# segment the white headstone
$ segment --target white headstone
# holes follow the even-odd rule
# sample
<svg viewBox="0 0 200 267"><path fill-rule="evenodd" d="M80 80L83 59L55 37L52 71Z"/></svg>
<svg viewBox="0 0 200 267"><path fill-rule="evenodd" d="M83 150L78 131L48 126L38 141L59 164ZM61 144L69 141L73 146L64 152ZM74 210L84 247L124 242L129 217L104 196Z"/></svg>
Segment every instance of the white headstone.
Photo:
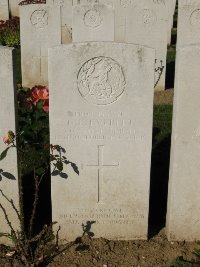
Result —
<svg viewBox="0 0 200 267"><path fill-rule="evenodd" d="M168 22L167 31L168 37L167 37L169 46L171 43L171 31L173 27L174 14L175 10L176 0L153 0L154 3L159 4L164 7L165 5L165 8L161 9L163 12L162 17L163 15ZM167 16L167 17L164 16L168 15Z"/></svg>
<svg viewBox="0 0 200 267"><path fill-rule="evenodd" d="M60 6L61 22L62 43L63 44L67 44L72 42L72 0L48 0L45 2L49 5L55 5Z"/></svg>
<svg viewBox="0 0 200 267"><path fill-rule="evenodd" d="M7 147L3 142L3 136L5 136L10 129L15 133L16 128L15 117L15 90L14 86L13 63L13 49L0 46L0 104L2 112L0 112L0 153ZM17 160L17 156L16 149L14 148L9 150L7 156L4 160L0 161L0 188L3 192L8 198L13 200L17 208L19 200L18 197L18 181ZM5 199L0 192L0 202L6 210L8 216L14 228L18 227L19 223L16 215L10 204ZM11 233L11 232L8 226L1 208L0 209L0 233ZM8 239L0 238L0 243L9 244Z"/></svg>
<svg viewBox="0 0 200 267"><path fill-rule="evenodd" d="M109 6L98 4L92 5L79 5L73 6L73 27L72 25L73 31L72 36L73 42L96 41L114 41L114 9Z"/></svg>
<svg viewBox="0 0 200 267"><path fill-rule="evenodd" d="M10 13L12 17L17 16L19 16L19 3L23 1L21 0L9 0L9 7Z"/></svg>
<svg viewBox="0 0 200 267"><path fill-rule="evenodd" d="M67 179L52 176L52 201L53 217L61 226L61 239L72 240L83 233L82 224L85 231L91 226L91 231L98 237L103 237L111 239L147 239L148 216L150 162L151 158L152 124L154 80L154 67L155 53L153 49L130 44L122 44L110 42L93 43L78 43L55 48L49 50L49 57L50 121L51 143L60 145L67 151L65 156L72 162L76 164L80 172L79 176L72 170L71 165L65 166L63 172L69 175Z"/></svg>
<svg viewBox="0 0 200 267"><path fill-rule="evenodd" d="M185 0L181 0L180 2L179 0L178 11L178 17L177 38L177 46L187 45L192 44L199 44L200 42L200 4L199 0L189 0L191 1Z"/></svg>
<svg viewBox="0 0 200 267"><path fill-rule="evenodd" d="M167 218L167 235L170 240L181 240L192 241L200 239L200 193L199 195L200 181L199 177L200 169L200 120L199 116L200 108L200 89L199 91L200 77L199 73L200 65L200 46L195 46L195 45L177 49L176 73L175 84L175 94L174 105L173 126L172 137L170 169Z"/></svg>
<svg viewBox="0 0 200 267"><path fill-rule="evenodd" d="M22 84L27 87L31 87L37 84L44 85L48 83L48 48L61 44L61 38L60 15L60 6L49 6L45 4L32 4L20 6L20 24L21 46L22 77Z"/></svg>
<svg viewBox="0 0 200 267"><path fill-rule="evenodd" d="M164 90L165 88L166 59L167 53L167 33L168 21L163 19L163 12L159 11L166 6L155 3L154 2L154 6L147 1L143 1L139 3L132 9L130 8L127 12L126 35L126 39L127 43L135 43L143 45L154 48L156 51L156 69L161 68L163 65L163 69L162 76L160 71L155 71L155 82L156 86L155 90Z"/></svg>
<svg viewBox="0 0 200 267"><path fill-rule="evenodd" d="M127 19L127 15L130 9L134 9L136 6L140 5L144 5L147 3L152 6L152 9L156 9L163 21L164 20L169 20L171 17L170 11L171 5L171 1L174 1L172 0L139 0L141 1L135 0L74 0L72 4L102 4L110 6L114 8L115 12L115 42L125 42L126 40L126 35L129 35L129 32L127 30L126 23ZM167 34L171 36L171 22L170 25L170 33ZM167 31L169 31L169 28L166 28ZM133 29L129 29L132 31L133 33Z"/></svg>
<svg viewBox="0 0 200 267"><path fill-rule="evenodd" d="M77 0L75 1L78 2L81 4L104 4L113 7L115 12L114 27L114 38L115 42L125 42L126 28L126 21L127 11L129 8L133 8L135 6L136 0L79 0L81 1Z"/></svg>
<svg viewBox="0 0 200 267"><path fill-rule="evenodd" d="M8 4L8 0L0 0L0 20L8 20L9 18L9 13Z"/></svg>

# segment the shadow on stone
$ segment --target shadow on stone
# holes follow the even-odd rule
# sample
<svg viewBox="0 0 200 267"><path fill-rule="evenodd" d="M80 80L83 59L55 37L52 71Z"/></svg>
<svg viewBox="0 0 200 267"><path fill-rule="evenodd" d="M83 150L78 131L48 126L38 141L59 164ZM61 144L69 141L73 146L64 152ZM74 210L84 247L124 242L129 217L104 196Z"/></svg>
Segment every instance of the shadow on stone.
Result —
<svg viewBox="0 0 200 267"><path fill-rule="evenodd" d="M166 220L167 204L168 187L169 167L170 152L171 140L171 136L169 135L155 146L152 152L151 178L150 181L150 191L149 214L149 231L148 236L150 238L157 234L165 225ZM157 128L153 128L153 142L154 144L155 137L161 130Z"/></svg>
<svg viewBox="0 0 200 267"><path fill-rule="evenodd" d="M39 196L38 204L36 212L36 217L34 221L33 230L33 234L38 234L43 228L45 224L49 225L52 221L51 202L51 184L50 173L47 173L44 177L40 185ZM33 207L34 195L34 178L33 173L31 173L23 177L24 201L25 226L26 231L28 231L29 227L30 218Z"/></svg>

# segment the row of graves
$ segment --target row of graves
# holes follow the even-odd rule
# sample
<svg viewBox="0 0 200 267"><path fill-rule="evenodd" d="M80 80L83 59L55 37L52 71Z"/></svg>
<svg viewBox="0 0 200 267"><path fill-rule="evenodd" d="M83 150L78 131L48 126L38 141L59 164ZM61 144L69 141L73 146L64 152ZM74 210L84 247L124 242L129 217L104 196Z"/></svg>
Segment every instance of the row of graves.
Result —
<svg viewBox="0 0 200 267"><path fill-rule="evenodd" d="M167 44L170 43L171 35L171 30L173 23L173 17L176 1L172 0L168 1L164 0L143 0L139 1L133 0L47 0L45 4L40 4L45 2L44 0L33 0L34 4L29 4L31 1L10 0L8 5L8 0L0 0L0 11L4 12L4 16L0 14L0 19L4 19L8 17L9 5L11 9L19 3L17 14L20 14L22 66L23 85L29 87L37 83L44 84L48 84L48 48L59 45L79 42L106 41L124 43L134 43L154 48L156 50L155 81L155 90L164 90L165 86ZM34 67L27 73L27 64L31 63Z"/></svg>
<svg viewBox="0 0 200 267"><path fill-rule="evenodd" d="M156 77L155 69L165 67L170 8L174 3L162 0L92 1L59 1L47 0L47 4L24 4L20 6L22 71L23 85L30 87L36 84L48 84L50 93L50 144L60 144L67 152L67 157L79 167L79 177L71 168L65 167L64 171L69 175L67 180L52 176L52 211L53 221L57 221L61 227L61 240L73 240L82 234L82 225L93 231L96 237L130 240L147 238L148 228L149 199L152 137L153 103L154 87L159 90L164 88L164 69L160 78ZM169 240L193 240L200 239L200 203L199 198L200 178L200 121L198 112L200 108L199 72L200 66L200 48L198 41L200 30L200 3L196 0L181 0L179 4L178 39L173 126L166 231ZM4 112L0 113L0 132L2 136L9 129L15 129L15 94L13 75L13 52L12 48L0 47L0 105ZM0 184L5 193L17 202L17 159L14 151L1 164L1 172L11 172L16 179L1 179ZM1 218L0 232L7 232L6 223ZM13 222L17 221L8 206L10 218Z"/></svg>

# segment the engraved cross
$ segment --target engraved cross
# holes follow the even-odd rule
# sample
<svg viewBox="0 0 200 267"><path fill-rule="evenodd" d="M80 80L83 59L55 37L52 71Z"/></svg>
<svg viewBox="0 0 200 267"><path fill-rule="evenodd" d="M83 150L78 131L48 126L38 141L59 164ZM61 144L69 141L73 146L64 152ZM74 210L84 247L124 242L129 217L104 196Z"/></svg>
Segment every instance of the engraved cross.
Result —
<svg viewBox="0 0 200 267"><path fill-rule="evenodd" d="M100 146L99 144L98 149L98 164L96 165L85 165L89 167L93 167L97 168L98 172L98 184L97 203L99 203L103 201L103 186L104 170L105 168L118 167L119 167L119 163L115 164L104 164L104 158L103 160L104 150L104 146Z"/></svg>
<svg viewBox="0 0 200 267"><path fill-rule="evenodd" d="M41 48L40 46L38 55L35 55L31 58L34 59L32 60L37 59L38 67L38 72L41 78L43 75L43 63L46 57L47 59L47 56L43 55L42 48L42 46Z"/></svg>

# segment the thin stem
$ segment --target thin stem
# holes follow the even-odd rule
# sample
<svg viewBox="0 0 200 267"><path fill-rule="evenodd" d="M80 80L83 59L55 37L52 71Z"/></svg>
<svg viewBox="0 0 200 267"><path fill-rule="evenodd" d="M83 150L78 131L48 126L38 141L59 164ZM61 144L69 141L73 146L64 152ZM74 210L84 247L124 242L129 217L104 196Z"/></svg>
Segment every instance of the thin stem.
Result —
<svg viewBox="0 0 200 267"><path fill-rule="evenodd" d="M34 222L37 207L39 190L39 184L38 177L35 172L35 167L34 170L34 176L35 186L34 199L32 211L30 220L29 225L29 238L33 237L32 236L33 224L33 220Z"/></svg>
<svg viewBox="0 0 200 267"><path fill-rule="evenodd" d="M8 225L11 230L11 232L14 236L15 240L17 240L17 236L15 231L9 219L5 209L1 203L0 202L0 207L2 210L4 214L4 216Z"/></svg>
<svg viewBox="0 0 200 267"><path fill-rule="evenodd" d="M20 214L15 205L12 199L8 199L8 197L4 194L2 189L0 189L0 192L5 199L10 203L13 209L16 213L19 220L20 222L21 220Z"/></svg>
<svg viewBox="0 0 200 267"><path fill-rule="evenodd" d="M21 217L20 220L21 231L25 236L25 232L24 217L23 201L23 192L22 177L22 172L21 161L19 161L19 177L18 181L19 187L19 201L20 217Z"/></svg>

